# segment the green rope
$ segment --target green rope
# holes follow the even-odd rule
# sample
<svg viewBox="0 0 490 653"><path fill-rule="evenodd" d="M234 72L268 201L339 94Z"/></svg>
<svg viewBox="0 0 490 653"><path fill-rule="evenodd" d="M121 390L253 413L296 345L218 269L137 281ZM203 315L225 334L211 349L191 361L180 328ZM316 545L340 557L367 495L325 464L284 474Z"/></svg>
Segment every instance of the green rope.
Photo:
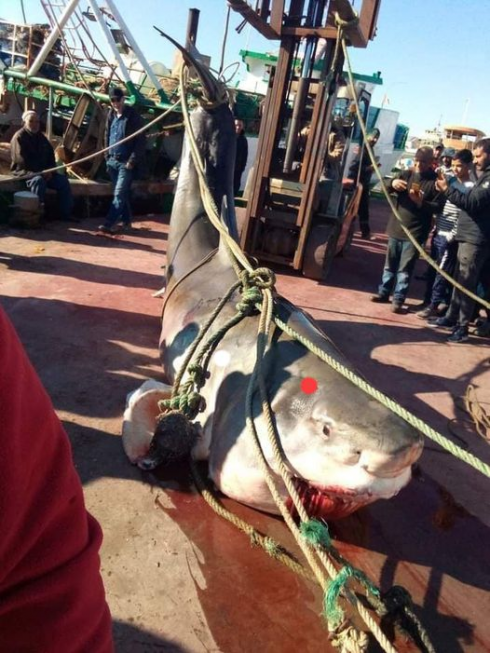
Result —
<svg viewBox="0 0 490 653"><path fill-rule="evenodd" d="M300 523L300 530L303 537L314 546L321 546L328 550L332 547L332 542L327 524L311 518L309 521Z"/></svg>
<svg viewBox="0 0 490 653"><path fill-rule="evenodd" d="M365 573L349 565L342 568L331 582L325 593L324 602L324 612L327 619L333 626L334 629L344 620L344 612L340 607L338 602L340 593L344 588L347 582L350 578L354 578L366 589L369 594L379 597L380 593L379 589L369 580Z"/></svg>

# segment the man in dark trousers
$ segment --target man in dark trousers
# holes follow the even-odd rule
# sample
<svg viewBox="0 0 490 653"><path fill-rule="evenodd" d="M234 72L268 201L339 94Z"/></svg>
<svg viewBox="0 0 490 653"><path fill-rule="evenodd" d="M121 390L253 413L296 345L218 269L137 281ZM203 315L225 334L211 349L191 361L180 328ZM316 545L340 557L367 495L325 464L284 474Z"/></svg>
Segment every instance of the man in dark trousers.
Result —
<svg viewBox="0 0 490 653"><path fill-rule="evenodd" d="M357 178L362 186L362 192L358 210L359 224L362 238L367 239L371 239L371 233L369 221L369 208L370 182L374 167L371 161L367 148L363 145L361 154L356 157L349 168L349 178L357 182ZM367 135L367 141L373 149L380 138L380 132L376 127Z"/></svg>
<svg viewBox="0 0 490 653"><path fill-rule="evenodd" d="M470 190L457 183L450 183L441 175L436 184L437 189L442 192L448 200L461 209L457 225L456 238L459 244L457 258L456 280L465 288L475 293L481 272L490 254L490 137L475 142L473 154L476 171L480 175L474 186ZM447 340L451 343L460 343L468 340L468 327L474 312L474 301L455 287L448 311L445 316L434 321L433 326L441 328L452 328L453 332Z"/></svg>
<svg viewBox="0 0 490 653"><path fill-rule="evenodd" d="M429 147L421 147L416 152L413 170L402 171L398 177L392 180L390 190L397 194L397 207L402 223L420 245L424 244L432 227L433 215L441 211L445 200L444 196L435 188L436 174L432 168L433 158L433 150ZM395 216L391 215L387 227L388 245L382 279L377 294L371 297L371 301L385 303L390 302L390 294L393 293L392 312L402 313L412 274L419 253L412 243Z"/></svg>
<svg viewBox="0 0 490 653"><path fill-rule="evenodd" d="M115 88L110 91L111 107L107 118L105 138L105 147L113 146L106 154L106 165L108 173L114 186L114 197L104 224L100 226L99 230L105 233L115 233L121 229L131 229L130 191L136 168L144 153L144 138L141 134L122 143L120 141L133 134L141 128L143 123L138 113L131 107L125 105L125 96L123 90L119 88Z"/></svg>
<svg viewBox="0 0 490 653"><path fill-rule="evenodd" d="M236 155L234 173L234 194L236 197L240 189L242 176L247 164L248 154L248 144L246 136L245 137L244 123L241 119L235 119L235 132L237 137L236 144Z"/></svg>
<svg viewBox="0 0 490 653"><path fill-rule="evenodd" d="M28 189L39 197L42 211L44 209L46 189L53 189L57 191L61 219L68 221L78 221L72 217L73 201L70 185L67 177L54 171L48 172L42 172L56 167L54 152L53 148L45 135L41 132L39 117L35 111L25 111L22 117L23 127L14 134L11 141L11 169L16 176L31 175L26 181Z"/></svg>

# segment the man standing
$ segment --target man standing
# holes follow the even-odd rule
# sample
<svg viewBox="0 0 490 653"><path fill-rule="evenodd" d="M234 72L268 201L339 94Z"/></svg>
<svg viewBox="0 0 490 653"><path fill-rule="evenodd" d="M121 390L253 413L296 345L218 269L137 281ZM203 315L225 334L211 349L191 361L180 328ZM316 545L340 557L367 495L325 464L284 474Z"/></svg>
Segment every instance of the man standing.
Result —
<svg viewBox="0 0 490 653"><path fill-rule="evenodd" d="M431 229L433 214L441 211L445 197L435 188L436 173L432 170L433 150L429 147L421 147L416 152L413 170L402 171L398 177L392 180L390 187L397 195L397 207L402 223L420 245L424 244ZM388 303L393 292L392 312L402 314L404 302L408 293L409 285L415 264L418 257L418 252L394 215L391 215L387 226L388 244L382 280L377 294L370 298L375 302Z"/></svg>
<svg viewBox="0 0 490 653"><path fill-rule="evenodd" d="M453 276L456 266L458 243L456 238L460 209L447 200L441 213L436 216L435 230L431 242L431 258L448 274ZM429 266L425 302L427 306L416 314L423 319L430 319L444 315L449 305L452 292L452 285L431 266ZM469 150L464 149L454 155L452 162L452 176L448 176L444 171L439 170L449 180L449 184L457 181L467 189L473 187L475 180L472 173L472 154Z"/></svg>
<svg viewBox="0 0 490 653"><path fill-rule="evenodd" d="M361 156L357 156L352 163L349 170L349 178L362 184L362 192L359 204L358 212L361 235L362 239L371 239L371 234L369 220L369 206L370 182L374 167L371 161L367 148L363 145ZM367 141L373 150L380 137L380 132L376 127L367 135Z"/></svg>
<svg viewBox="0 0 490 653"><path fill-rule="evenodd" d="M234 173L234 196L237 196L240 189L242 176L247 164L248 154L248 144L246 136L245 137L244 123L241 119L235 119L235 131L237 139L236 142L236 153Z"/></svg>
<svg viewBox="0 0 490 653"><path fill-rule="evenodd" d="M105 147L113 146L106 154L106 164L107 170L114 187L114 197L104 224L100 226L99 230L105 233L116 233L119 229L118 224L121 223L123 229L129 229L131 225L130 190L138 161L142 158L144 147L144 141L142 135L136 136L123 143L121 141L137 131L142 127L142 121L138 113L131 107L125 105L125 98L123 90L119 88L115 88L110 91L111 108L107 118L105 138Z"/></svg>
<svg viewBox="0 0 490 653"><path fill-rule="evenodd" d="M456 240L459 244L457 258L456 280L465 288L475 293L481 271L490 254L490 137L475 142L473 153L476 170L480 175L472 189L467 189L459 183L449 184L445 178L439 178L436 183L437 189L443 193L447 199L461 209L458 221ZM438 318L432 325L441 328L452 328L453 332L447 340L452 343L460 343L468 340L468 326L473 316L474 301L455 287L447 314L442 318Z"/></svg>
<svg viewBox="0 0 490 653"><path fill-rule="evenodd" d="M15 176L32 175L26 182L28 189L39 197L41 208L44 209L46 190L49 188L57 191L61 218L66 221L78 222L71 214L73 207L73 200L70 185L67 177L56 172L42 172L56 167L53 147L40 129L40 121L36 111L27 111L22 115L23 127L14 134L11 141L11 169Z"/></svg>

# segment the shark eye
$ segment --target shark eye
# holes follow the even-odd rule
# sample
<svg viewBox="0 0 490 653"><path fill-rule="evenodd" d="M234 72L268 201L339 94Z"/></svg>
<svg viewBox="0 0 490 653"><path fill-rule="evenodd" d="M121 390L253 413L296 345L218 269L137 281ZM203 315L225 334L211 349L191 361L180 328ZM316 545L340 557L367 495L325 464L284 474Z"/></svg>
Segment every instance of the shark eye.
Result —
<svg viewBox="0 0 490 653"><path fill-rule="evenodd" d="M324 424L322 429L324 436L328 439L330 436L330 429L329 425L325 424Z"/></svg>

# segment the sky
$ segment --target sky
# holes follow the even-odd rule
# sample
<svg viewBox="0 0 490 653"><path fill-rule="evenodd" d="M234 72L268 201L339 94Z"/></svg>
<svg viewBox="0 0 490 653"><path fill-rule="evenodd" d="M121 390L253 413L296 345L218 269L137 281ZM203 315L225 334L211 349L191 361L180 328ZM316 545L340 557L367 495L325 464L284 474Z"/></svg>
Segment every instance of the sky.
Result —
<svg viewBox="0 0 490 653"><path fill-rule="evenodd" d="M374 91L373 103L400 112L400 121L410 127L410 134L414 136L439 125L462 124L490 133L490 85L488 81L490 62L490 39L488 35L490 20L490 0L381 0L376 37L366 48L348 48L354 71L368 75L378 71L382 74L383 84ZM184 42L189 8L200 9L197 45L202 53L212 56L212 67L219 68L227 11L226 0L117 0L117 6L148 61L160 61L171 68L174 48L153 30L154 24L180 42ZM269 41L247 26L239 35L235 29L241 22L241 16L231 11L224 65L240 61L239 49L274 52L278 46L278 41ZM0 0L0 18L22 22L21 0ZM45 15L39 0L23 0L27 22L45 22ZM242 63L237 73L238 78L246 73ZM80 0L80 6L84 11L88 5L87 0ZM361 0L354 0L354 7L360 8Z"/></svg>

